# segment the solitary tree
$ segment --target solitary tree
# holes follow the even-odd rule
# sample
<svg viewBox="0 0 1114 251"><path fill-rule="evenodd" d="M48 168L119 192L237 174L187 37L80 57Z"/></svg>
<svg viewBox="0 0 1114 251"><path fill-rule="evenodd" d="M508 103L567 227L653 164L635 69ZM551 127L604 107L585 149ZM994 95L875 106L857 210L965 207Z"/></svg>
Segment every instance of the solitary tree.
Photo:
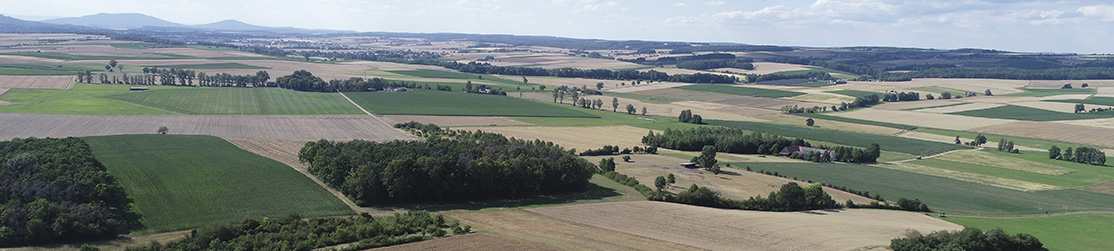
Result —
<svg viewBox="0 0 1114 251"><path fill-rule="evenodd" d="M162 126L158 128L157 131L158 134L167 134L168 132L168 128L166 126Z"/></svg>
<svg viewBox="0 0 1114 251"><path fill-rule="evenodd" d="M641 115L645 116L647 114L647 110L646 106L643 106L642 108Z"/></svg>
<svg viewBox="0 0 1114 251"><path fill-rule="evenodd" d="M655 180L655 186L658 190L660 192L666 185L668 183L665 177L661 176L657 176Z"/></svg>
<svg viewBox="0 0 1114 251"><path fill-rule="evenodd" d="M1075 107L1074 112L1076 113L1080 113L1084 111L1085 111L1085 105L1083 104L1076 104Z"/></svg>
<svg viewBox="0 0 1114 251"><path fill-rule="evenodd" d="M603 86L604 88L604 83L602 82L598 82L596 85L597 90L602 90Z"/></svg>
<svg viewBox="0 0 1114 251"><path fill-rule="evenodd" d="M618 105L619 107L619 103L616 96L614 99L613 97L612 104L613 108L613 112L616 112L617 110Z"/></svg>
<svg viewBox="0 0 1114 251"><path fill-rule="evenodd" d="M116 67L118 63L115 59L111 59L109 62L109 65L112 67Z"/></svg>
<svg viewBox="0 0 1114 251"><path fill-rule="evenodd" d="M628 155L626 155L622 157L623 161L625 162L629 162L631 161L631 157Z"/></svg>
<svg viewBox="0 0 1114 251"><path fill-rule="evenodd" d="M1061 149L1054 145L1049 149L1049 158L1052 159L1056 159L1060 157L1061 153Z"/></svg>
<svg viewBox="0 0 1114 251"><path fill-rule="evenodd" d="M628 104L626 107L627 113L632 115L638 110L632 104Z"/></svg>
<svg viewBox="0 0 1114 251"><path fill-rule="evenodd" d="M955 144L962 144L962 141L961 141L959 136L956 136L955 140Z"/></svg>
<svg viewBox="0 0 1114 251"><path fill-rule="evenodd" d="M706 169L710 170L711 167L717 165L716 154L717 154L715 145L705 145L702 149L700 155L693 158L692 162L696 163Z"/></svg>
<svg viewBox="0 0 1114 251"><path fill-rule="evenodd" d="M669 173L666 178L667 178L667 182L671 184L674 184L676 181L674 174L670 173Z"/></svg>
<svg viewBox="0 0 1114 251"><path fill-rule="evenodd" d="M815 122L813 118L807 118L806 121L806 125L810 127L814 126Z"/></svg>
<svg viewBox="0 0 1114 251"><path fill-rule="evenodd" d="M975 144L976 146L980 146L986 143L987 143L987 139L984 135L980 134L978 134L975 139Z"/></svg>
<svg viewBox="0 0 1114 251"><path fill-rule="evenodd" d="M984 93L985 96L993 96L993 94L990 89L986 89Z"/></svg>
<svg viewBox="0 0 1114 251"><path fill-rule="evenodd" d="M528 85L528 79L524 76L522 76L522 80L525 85Z"/></svg>

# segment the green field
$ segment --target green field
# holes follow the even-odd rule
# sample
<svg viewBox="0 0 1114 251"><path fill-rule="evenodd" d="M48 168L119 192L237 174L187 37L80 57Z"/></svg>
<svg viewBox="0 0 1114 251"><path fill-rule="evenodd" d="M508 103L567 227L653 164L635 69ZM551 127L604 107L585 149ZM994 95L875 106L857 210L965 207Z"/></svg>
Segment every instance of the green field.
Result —
<svg viewBox="0 0 1114 251"><path fill-rule="evenodd" d="M728 94L733 95L748 96L773 98L791 97L806 94L801 92L788 91L768 89L749 87L745 87L736 85L720 84L698 84L692 85L674 87L678 89Z"/></svg>
<svg viewBox="0 0 1114 251"><path fill-rule="evenodd" d="M956 102L958 103L953 103L941 105L932 106L924 107L911 108L907 109L903 109L903 110L910 111L920 110L929 109L940 108L947 107L965 105L969 103L961 102Z"/></svg>
<svg viewBox="0 0 1114 251"><path fill-rule="evenodd" d="M1003 106L978 110L974 110L951 113L948 114L953 114L978 117L1022 120L1033 121L1048 121L1071 120L1096 119L1101 118L1114 118L1114 111L1109 111L1093 113L1076 113L1060 112L1014 105Z"/></svg>
<svg viewBox="0 0 1114 251"><path fill-rule="evenodd" d="M1001 168L949 161L937 159L925 159L917 161L911 163L937 168L962 172L978 174L1010 179L1044 184L1058 186L1068 188L1092 185L1108 180L1112 177L1093 176L1091 173L1077 172L1061 175L1051 175Z"/></svg>
<svg viewBox="0 0 1114 251"><path fill-rule="evenodd" d="M882 150L898 152L924 156L940 153L952 150L970 148L962 145L928 141L894 136L850 132L819 128L755 122L737 121L705 120L712 125L718 125L752 131L779 135L787 137L822 141L865 148L874 143L879 144Z"/></svg>
<svg viewBox="0 0 1114 251"><path fill-rule="evenodd" d="M0 113L27 113L60 114L109 115L136 115L159 114L171 114L171 112L155 108L104 98L102 96L129 92L129 86L121 85L87 84L75 84L70 90L20 89L12 89L0 96L0 100L14 103L8 105L0 106Z"/></svg>
<svg viewBox="0 0 1114 251"><path fill-rule="evenodd" d="M99 66L90 64L0 64L0 75L76 75L76 71L83 71L87 70L97 72L104 71L103 66Z"/></svg>
<svg viewBox="0 0 1114 251"><path fill-rule="evenodd" d="M833 90L831 91L826 91L826 92L844 95L858 98L859 97L864 97L872 95L876 95L880 97L881 98L884 94L882 93L866 91L854 90Z"/></svg>
<svg viewBox="0 0 1114 251"><path fill-rule="evenodd" d="M26 56L44 58L66 60L106 60L106 64L108 60L135 60L158 59L191 59L196 57L181 56L177 57L161 55L157 56L136 57L134 56L103 56L83 55L48 52L10 52L8 53L0 53L0 55L11 55Z"/></svg>
<svg viewBox="0 0 1114 251"><path fill-rule="evenodd" d="M1038 238L1047 250L1107 250L1114 245L1114 239L1109 237L1114 235L1114 214L1104 213L1092 213L1088 214L1078 214L1007 218L969 217L960 217L950 216L941 219L968 227L974 227L986 230L1001 228L1009 233L1028 233Z"/></svg>
<svg viewBox="0 0 1114 251"><path fill-rule="evenodd" d="M105 98L151 107L182 114L248 115L267 115L272 114L295 115L339 114L363 114L360 110L337 93L300 92L275 88L242 88L220 87L192 87L158 88L152 87L151 91L131 92L105 96Z"/></svg>
<svg viewBox="0 0 1114 251"><path fill-rule="evenodd" d="M747 163L732 163L732 167L741 168L750 167L755 170L767 170L788 177L827 183L880 195L889 200L895 200L901 197L910 198L918 198L930 206L934 211L962 215L1016 215L1087 211L1114 211L1114 195L1096 193L1072 189L1028 192L995 187L940 177L912 173L869 165L828 163Z"/></svg>
<svg viewBox="0 0 1114 251"><path fill-rule="evenodd" d="M1071 103L1080 104L1078 103L1093 105L1114 106L1114 97L1102 97L1094 96L1086 99L1080 99L1058 100L1047 100L1049 101L1058 102Z"/></svg>
<svg viewBox="0 0 1114 251"><path fill-rule="evenodd" d="M844 122L860 124L869 125L879 126L905 130L913 130L919 128L915 126L875 121L858 119L827 115L823 113L797 113L792 115L822 119Z"/></svg>
<svg viewBox="0 0 1114 251"><path fill-rule="evenodd" d="M1043 88L1039 89L1031 88L1023 88L1024 92L1008 94L1004 96L1012 96L1035 97L1043 97L1060 95L1073 94L1095 94L1097 91L1097 89L1091 88L1076 88L1070 89L1046 88L1048 89Z"/></svg>
<svg viewBox="0 0 1114 251"><path fill-rule="evenodd" d="M272 68L244 64L232 62L233 63L219 63L197 64L191 64L169 65L159 65L145 66L148 67L171 68L190 69L270 69Z"/></svg>
<svg viewBox="0 0 1114 251"><path fill-rule="evenodd" d="M1059 146L1080 146L1080 144L1076 144L1039 139L1026 138L1013 136L1007 136L992 134L982 134L993 142L1001 138L1005 138L1009 141L1014 141L1016 145L1021 145L1041 149L1047 149L1054 145ZM962 141L966 142L975 139L979 133L932 128L919 128L915 131L947 136L951 137L960 136Z"/></svg>
<svg viewBox="0 0 1114 251"><path fill-rule="evenodd" d="M135 208L144 216L143 221L147 228L140 232L158 232L196 227L212 223L238 221L246 217L261 218L271 216L280 216L295 212L305 216L344 215L353 213L343 202L307 177L284 164L242 150L222 139L210 136L182 135L153 135L123 135L90 137L84 138L92 148L94 154L120 182L135 203Z"/></svg>
<svg viewBox="0 0 1114 251"><path fill-rule="evenodd" d="M520 81L504 79L499 77L487 74L473 74L442 70L424 69L418 69L416 70L408 70L390 71L388 72L409 76L420 78L431 78L454 79L493 82L498 84L511 86L518 85L525 85ZM478 78L483 75L482 79ZM515 76L507 76L511 78ZM527 77L528 80L531 77Z"/></svg>
<svg viewBox="0 0 1114 251"><path fill-rule="evenodd" d="M583 112L571 106L563 106L518 98L503 96L454 92L422 90L414 90L407 92L360 92L344 93L351 99L365 109L373 113L383 115L437 115L460 116L499 116L522 117L571 117L596 118L596 116Z"/></svg>

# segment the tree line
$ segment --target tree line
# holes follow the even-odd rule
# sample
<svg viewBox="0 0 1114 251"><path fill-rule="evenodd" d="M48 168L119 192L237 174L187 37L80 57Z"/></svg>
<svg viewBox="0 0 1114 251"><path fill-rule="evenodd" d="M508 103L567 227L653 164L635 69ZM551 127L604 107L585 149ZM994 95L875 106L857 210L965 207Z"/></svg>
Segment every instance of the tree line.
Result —
<svg viewBox="0 0 1114 251"><path fill-rule="evenodd" d="M998 251L1028 251L1045 250L1039 239L1029 234L1021 233L1010 235L1001 229L997 229L984 232L977 228L967 228L956 231L938 231L925 235L915 231L908 232L904 237L892 239L889 247L896 251L941 250L975 250Z"/></svg>
<svg viewBox="0 0 1114 251"><path fill-rule="evenodd" d="M391 81L380 78L372 78L368 79L364 78L354 77L344 80L339 80L335 79L327 82L308 71L304 70L298 70L289 75L283 76L276 79L276 83L279 88L288 89L297 91L316 92L333 92L337 91L354 92L359 92L376 91L402 87L411 88L416 88L418 84L399 81ZM438 90L442 89L439 85ZM451 91L450 87L447 91Z"/></svg>
<svg viewBox="0 0 1114 251"><path fill-rule="evenodd" d="M455 235L464 234L470 232L470 226L461 226L456 220L446 220L442 215L432 215L423 211L413 211L405 213L395 213L393 217L373 217L365 212L359 216L304 219L296 214L279 217L271 217L260 220L251 218L247 218L237 223L222 223L204 226L194 230L184 239L161 243L154 241L150 244L126 248L130 251L149 251L172 250L190 251L213 250L288 250L307 251L352 243L339 250L360 250L420 241L447 235L450 231Z"/></svg>
<svg viewBox="0 0 1114 251"><path fill-rule="evenodd" d="M1061 160L1094 165L1105 165L1106 158L1104 151L1089 147L1079 147L1074 149L1069 147L1062 152L1060 148L1054 145L1049 150L1049 158L1052 159Z"/></svg>
<svg viewBox="0 0 1114 251"><path fill-rule="evenodd" d="M307 143L299 153L299 160L310 164L309 172L353 199L358 204L364 206L403 203L443 202L495 198L513 198L583 190L592 174L598 170L594 165L551 142L510 139L495 133L458 131L453 134L439 132L423 141L398 141L379 143L360 140L345 142L320 141ZM406 127L405 123L395 127Z"/></svg>
<svg viewBox="0 0 1114 251"><path fill-rule="evenodd" d="M757 132L748 132L744 130L735 128L709 127L700 127L683 130L668 129L662 133L656 134L651 131L648 135L643 137L641 142L646 145L684 151L692 151L703 150L705 146L712 146L719 152L746 154L777 154L784 148L790 146L797 146L812 147L811 144L799 138L793 140L770 134L764 134ZM876 143L869 149L863 149L843 146L831 147L823 147L836 151L836 161L840 161L856 163L873 163L880 155L880 150Z"/></svg>
<svg viewBox="0 0 1114 251"><path fill-rule="evenodd" d="M26 138L0 142L0 247L7 247L36 244L76 242L95 240L111 239L141 227L140 215L132 209L132 201L118 182L94 156L89 146L82 139L70 137L66 138Z"/></svg>
<svg viewBox="0 0 1114 251"><path fill-rule="evenodd" d="M624 148L620 150L619 146L606 145L599 149L592 149L586 150L580 153L579 152L579 156L602 156L611 155L630 154L634 153L657 154L657 147L652 146L643 148L639 146L635 146L631 148Z"/></svg>
<svg viewBox="0 0 1114 251"><path fill-rule="evenodd" d="M110 75L103 73L99 74L99 83L106 84L151 85L194 86L195 79L197 83L196 86L211 87L248 87L249 85L253 87L274 87L266 85L271 76L265 71L259 71L254 74L234 75L227 73L206 74L205 72L176 68L142 67L143 75L129 75L122 72L122 76ZM89 71L79 71L77 75L78 82L83 83L93 83L93 74Z"/></svg>
<svg viewBox="0 0 1114 251"><path fill-rule="evenodd" d="M838 106L832 104L830 111L843 111L863 107L869 107L881 103L881 98L875 94L858 97L850 103L843 102ZM812 106L814 107L802 107L795 105L791 106L787 105L779 109L784 113L792 114L793 113L816 113L829 111L828 107Z"/></svg>
<svg viewBox="0 0 1114 251"><path fill-rule="evenodd" d="M617 172L611 171L603 174L604 176L635 189L645 196L649 200L661 201L700 206L729 209L768 211L796 211L841 208L822 188L819 184L813 184L806 188L802 188L793 181L784 185L778 191L774 191L764 198L762 196L752 197L745 200L736 200L723 197L719 192L693 184L686 190L675 194L663 190L666 183L670 183L668 178L660 176L654 181L657 191L639 182L634 178Z"/></svg>

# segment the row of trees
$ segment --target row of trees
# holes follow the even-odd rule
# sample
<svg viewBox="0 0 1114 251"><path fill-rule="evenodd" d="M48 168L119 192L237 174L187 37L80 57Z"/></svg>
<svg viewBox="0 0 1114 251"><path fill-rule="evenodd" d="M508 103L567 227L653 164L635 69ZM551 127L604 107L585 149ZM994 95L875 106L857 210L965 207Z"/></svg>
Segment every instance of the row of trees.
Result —
<svg viewBox="0 0 1114 251"><path fill-rule="evenodd" d="M1049 158L1059 160L1069 161L1094 165L1105 165L1106 158L1104 151L1089 147L1079 147L1073 150L1073 148L1069 147L1062 152L1060 148L1054 145L1049 150Z"/></svg>
<svg viewBox="0 0 1114 251"><path fill-rule="evenodd" d="M909 101L920 101L920 94L916 92L896 92L898 93L890 92L892 93L887 93L883 95L882 101L888 102Z"/></svg>
<svg viewBox="0 0 1114 251"><path fill-rule="evenodd" d="M677 68L696 70L704 70L720 68L733 68L747 70L753 70L754 66L752 63L733 59L712 59L710 60L693 60L676 63Z"/></svg>
<svg viewBox="0 0 1114 251"><path fill-rule="evenodd" d="M639 146L635 146L631 148L625 148L621 149L617 146L606 145L599 149L589 149L578 154L581 156L595 156L610 155L629 154L636 153L657 154L657 147L652 146L643 148Z"/></svg>
<svg viewBox="0 0 1114 251"><path fill-rule="evenodd" d="M99 82L103 84L151 85L193 86L196 79L197 86L220 87L248 87L249 85L255 87L265 87L270 79L269 74L265 71L259 71L254 74L234 75L227 73L218 73L210 75L203 72L199 72L191 70L176 68L143 67L143 75L129 75L122 72L122 76L99 74ZM78 82L87 83L93 83L92 74L90 71L79 71L77 76Z"/></svg>
<svg viewBox="0 0 1114 251"><path fill-rule="evenodd" d="M998 251L1028 251L1045 250L1042 243L1035 237L1029 234L1021 233L1010 235L1001 229L997 229L984 232L977 228L966 228L959 231L938 231L924 235L916 231L910 231L904 237L891 240L890 248L896 251L945 250L975 250Z"/></svg>
<svg viewBox="0 0 1114 251"><path fill-rule="evenodd" d="M461 226L456 220L446 220L442 215L432 215L423 211L413 211L402 214L397 213L392 217L373 217L365 212L359 216L342 218L338 217L304 219L295 213L287 216L266 218L262 220L247 218L238 223L222 223L204 226L192 231L186 238L165 243L153 242L151 244L127 248L131 251L149 251L172 250L192 251L211 250L280 250L307 251L352 243L339 250L360 250L420 241L447 235L450 231L454 234L464 234L470 232L470 226Z"/></svg>
<svg viewBox="0 0 1114 251"><path fill-rule="evenodd" d="M776 135L745 131L740 129L719 127L700 127L683 130L667 129L662 133L655 134L651 131L648 135L643 137L641 142L647 145L685 151L698 151L709 145L713 146L720 152L748 154L776 154L783 148L789 146L812 146L807 142L801 139L788 139Z"/></svg>
<svg viewBox="0 0 1114 251"><path fill-rule="evenodd" d="M409 60L410 63L426 64L435 65L467 73L511 75L532 76L547 76L577 78L619 80L662 81L693 83L733 83L738 82L738 78L730 75L702 73L686 74L670 74L652 70L648 71L628 70L593 69L564 68L548 69L537 67L495 66L485 62L481 63L474 62L460 63L453 61L427 60Z"/></svg>
<svg viewBox="0 0 1114 251"><path fill-rule="evenodd" d="M320 141L307 143L299 153L300 161L309 163L309 171L327 184L341 191L361 206L417 202L440 202L495 198L511 198L583 190L592 174L598 170L594 165L551 142L510 139L495 133L457 131L453 137L443 132L434 133L424 141L398 141L379 143L360 140L345 142Z"/></svg>
<svg viewBox="0 0 1114 251"><path fill-rule="evenodd" d="M139 214L135 213L123 188L94 156L89 146L79 138L71 138L19 139L0 142L0 203L0 248L22 245L111 239L141 226Z"/></svg>
<svg viewBox="0 0 1114 251"><path fill-rule="evenodd" d="M821 184L813 184L805 188L800 187L795 181L783 185L778 191L771 192L766 198L759 196L750 198L746 200L735 200L722 197L719 193L704 187L700 187L694 184L684 191L671 198L665 199L669 201L686 204L719 208L766 211L794 211L841 208L841 205L833 200L822 188Z"/></svg>
<svg viewBox="0 0 1114 251"><path fill-rule="evenodd" d="M842 102L839 106L833 105L830 107L830 111L843 111L863 107L868 107L879 104L882 100L878 95L872 94L866 96L858 97L850 103ZM787 105L779 109L784 113L816 113L829 111L828 107L812 106L814 107L800 107L796 105L791 106Z"/></svg>
<svg viewBox="0 0 1114 251"><path fill-rule="evenodd" d="M338 91L355 92L379 91L394 88L419 88L417 83L398 81L392 81L380 78L366 78L354 77L343 80L334 79L327 82L308 71L304 70L298 70L289 75L283 76L276 79L276 83L279 88L311 92L333 92ZM452 91L451 87L438 85L436 90ZM434 88L426 84L424 89L432 89Z"/></svg>

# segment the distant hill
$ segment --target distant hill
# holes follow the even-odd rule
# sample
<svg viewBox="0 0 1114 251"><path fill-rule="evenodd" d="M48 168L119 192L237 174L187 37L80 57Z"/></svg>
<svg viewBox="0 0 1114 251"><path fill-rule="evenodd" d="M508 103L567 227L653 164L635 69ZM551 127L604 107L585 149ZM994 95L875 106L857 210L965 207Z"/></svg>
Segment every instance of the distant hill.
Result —
<svg viewBox="0 0 1114 251"><path fill-rule="evenodd" d="M122 13L118 14L106 13L98 13L100 14L89 15L80 17L62 18L44 20L45 23L78 25L102 28L117 29L126 29L144 27L184 27L185 25L171 22L148 15L136 13Z"/></svg>
<svg viewBox="0 0 1114 251"><path fill-rule="evenodd" d="M84 27L69 25L50 24L46 23L23 20L3 15L0 15L0 32L71 32L86 31L91 29Z"/></svg>

